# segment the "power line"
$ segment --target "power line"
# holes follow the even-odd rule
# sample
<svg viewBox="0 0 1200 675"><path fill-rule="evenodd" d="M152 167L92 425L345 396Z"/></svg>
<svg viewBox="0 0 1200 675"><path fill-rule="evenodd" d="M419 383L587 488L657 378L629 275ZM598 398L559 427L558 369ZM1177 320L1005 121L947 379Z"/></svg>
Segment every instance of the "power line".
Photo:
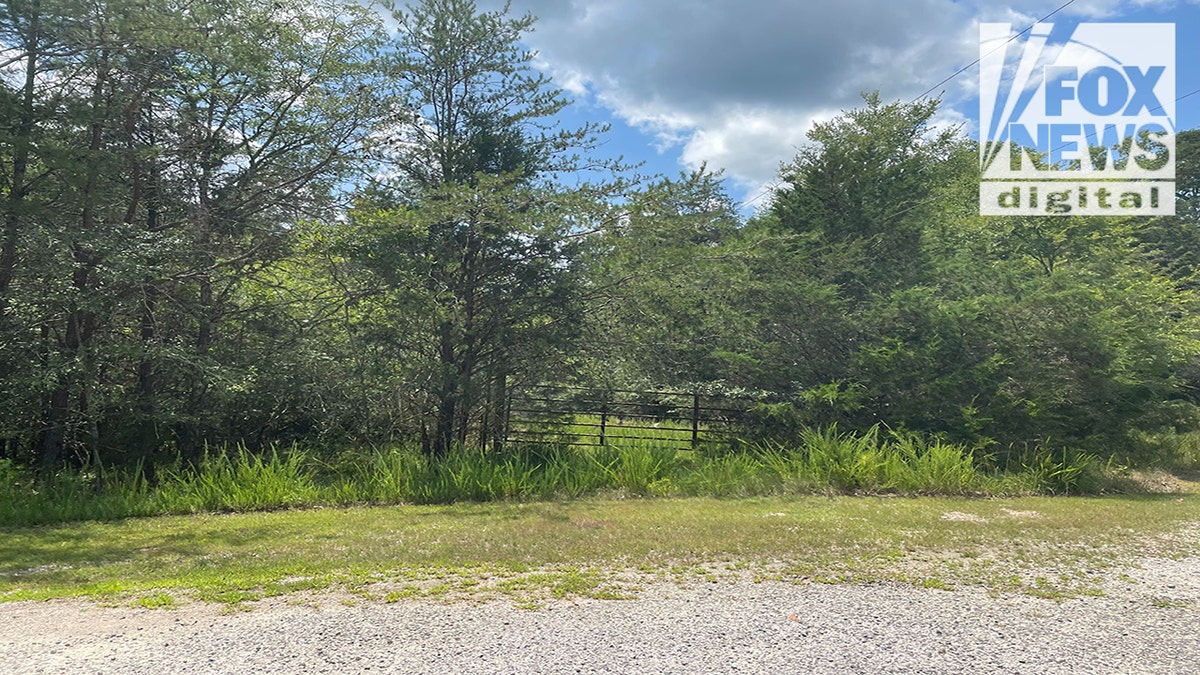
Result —
<svg viewBox="0 0 1200 675"><path fill-rule="evenodd" d="M1175 99L1176 103L1198 93L1200 93L1200 89L1196 89L1186 94L1180 96ZM1153 113L1164 108L1164 106L1160 105L1153 109L1146 111L1149 113Z"/></svg>
<svg viewBox="0 0 1200 675"><path fill-rule="evenodd" d="M783 181L781 180L777 180L772 184L763 188L754 196L743 201L740 206L742 208L746 208L769 194L781 185Z"/></svg>
<svg viewBox="0 0 1200 675"><path fill-rule="evenodd" d="M914 102L924 97L934 90L953 79L964 72L980 63L982 59L1000 49L1004 48L1010 43L1029 31L1038 24L1043 22L1052 17L1074 3L1077 0L1068 0L1068 1L1021 31L1013 35L1006 41L1002 44L996 47L986 54L982 54L971 63L959 69L949 76L931 87L913 99L909 101L910 105Z"/></svg>
<svg viewBox="0 0 1200 675"><path fill-rule="evenodd" d="M1036 25L1045 21L1072 5L1077 0L1069 0L1021 31L1011 36L1006 42L953 73L908 102L909 105L924 97L934 90L950 81L970 69L979 64L984 57L1004 47L1032 29ZM762 189L753 196L741 202L740 208L747 208L766 196L781 185L783 181L779 180L771 185ZM1197 90L1181 98L1197 93Z"/></svg>
<svg viewBox="0 0 1200 675"><path fill-rule="evenodd" d="M1068 1L1023 30L1010 37L1006 42L990 51L966 66L962 67L946 78L931 87L921 94L909 101L910 105L979 63L985 57L1006 46L1038 24L1052 17L1074 3L1075 0ZM753 204L769 194L782 184L783 180L781 178L741 203L741 208L745 208ZM911 206L889 217L893 217L919 206L935 201L939 201L942 197L937 197ZM1179 96L1173 101L1177 103L1200 93L1200 89L1195 89L1187 93ZM1065 149L1072 144L1067 143L1055 150ZM1147 112L1153 112L1164 107L1160 106Z"/></svg>

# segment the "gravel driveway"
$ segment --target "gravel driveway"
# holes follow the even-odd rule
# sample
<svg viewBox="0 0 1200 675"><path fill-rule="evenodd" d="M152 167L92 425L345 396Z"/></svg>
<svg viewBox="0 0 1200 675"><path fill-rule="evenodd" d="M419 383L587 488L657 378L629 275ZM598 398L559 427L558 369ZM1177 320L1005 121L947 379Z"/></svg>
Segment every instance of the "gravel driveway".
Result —
<svg viewBox="0 0 1200 675"><path fill-rule="evenodd" d="M1177 561L1155 559L1127 571L1137 582L1116 582L1106 595L1057 601L1018 595L994 597L975 589L948 591L889 584L842 585L728 582L651 586L636 600L559 602L537 610L519 609L505 602L444 604L422 601L346 604L334 595L300 606L296 598L260 603L253 611L223 615L217 606L190 604L175 610L106 608L75 601L0 604L0 673L23 673L597 673L1200 673L1200 559Z"/></svg>

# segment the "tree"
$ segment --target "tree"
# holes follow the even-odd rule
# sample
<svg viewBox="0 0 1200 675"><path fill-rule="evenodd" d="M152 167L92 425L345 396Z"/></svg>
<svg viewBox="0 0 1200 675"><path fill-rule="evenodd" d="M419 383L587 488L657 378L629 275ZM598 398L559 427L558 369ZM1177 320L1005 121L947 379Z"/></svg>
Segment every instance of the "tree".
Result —
<svg viewBox="0 0 1200 675"><path fill-rule="evenodd" d="M948 177L948 160L962 144L957 128L931 129L930 122L940 102L936 100L883 104L877 92L864 95L866 107L846 112L828 122L817 123L807 135L812 142L783 173L784 186L777 191L770 210L774 222L785 232L813 234L815 245L857 254L862 262L855 271L843 277L843 286L858 299L873 291L886 291L921 278L925 269L921 245L922 232L933 210L934 196Z"/></svg>
<svg viewBox="0 0 1200 675"><path fill-rule="evenodd" d="M617 221L588 240L588 363L586 383L617 389L654 389L688 387L718 382L730 375L725 363L742 328L736 302L747 280L746 251L737 237L740 219L717 174L704 168L675 178L655 180L633 194L626 203L617 208Z"/></svg>
<svg viewBox="0 0 1200 675"><path fill-rule="evenodd" d="M797 424L839 424L863 429L879 423L948 436L960 441L1018 449L1027 443L1055 443L1108 451L1128 449L1135 433L1189 422L1189 378L1196 350L1191 293L1155 261L1164 249L1146 250L1146 222L1097 218L984 219L977 214L978 171L972 145L949 133L930 134L926 123L936 110L932 103L884 106L870 96L865 109L851 111L813 129L815 144L785 168L785 183L770 210L737 230L738 264L719 273L712 266L691 267L725 298L722 308L737 330L696 332L698 297L686 291L657 302L651 285L638 295L655 309L630 334L655 325L678 327L687 350L678 368L706 366L697 376L759 392L779 404L768 409L775 432L791 433Z"/></svg>
<svg viewBox="0 0 1200 675"><path fill-rule="evenodd" d="M1200 130L1189 130L1178 133L1176 137L1176 211L1175 216L1155 219L1139 230L1138 238L1159 267L1168 275L1190 289L1197 288L1197 272L1200 268Z"/></svg>
<svg viewBox="0 0 1200 675"><path fill-rule="evenodd" d="M421 411L421 433L429 453L443 455L454 442L490 442L499 437L499 421L509 384L537 377L574 336L578 320L574 229L586 223L589 202L611 185L561 186L554 177L583 167L577 154L595 147L597 126L568 130L556 128L551 119L568 103L531 64L533 56L519 45L522 35L533 27L533 17L510 18L506 11L480 12L471 0L428 0L394 14L400 27L391 71L404 90L411 119L394 130L384 180L367 194L352 218L363 234L351 257L382 281L403 320L403 358L412 362L407 398Z"/></svg>
<svg viewBox="0 0 1200 675"><path fill-rule="evenodd" d="M33 365L2 383L17 396L5 437L29 450L35 438L42 464L50 470L70 451L100 461L102 447L121 460L151 459L151 453L174 442L193 449L228 420L230 399L221 395L253 361L233 339L222 340L223 327L246 333L245 281L285 254L296 219L327 215L351 171L357 171L377 121L373 61L380 20L368 10L339 3L204 0L181 12L172 2L79 2L43 0L10 4L3 35L6 50L28 75L18 90L0 86L0 102L18 111L5 187L5 228L0 269L5 313L0 360Z"/></svg>

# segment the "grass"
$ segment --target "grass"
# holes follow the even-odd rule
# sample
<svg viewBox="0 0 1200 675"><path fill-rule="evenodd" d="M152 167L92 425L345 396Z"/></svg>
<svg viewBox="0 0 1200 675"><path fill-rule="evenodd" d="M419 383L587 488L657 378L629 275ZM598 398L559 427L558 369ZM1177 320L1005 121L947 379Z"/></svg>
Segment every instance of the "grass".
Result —
<svg viewBox="0 0 1200 675"><path fill-rule="evenodd" d="M844 433L828 428L805 430L793 444L684 450L655 441L629 440L595 448L536 445L519 446L502 453L459 449L436 461L407 446L348 452L331 460L295 449L256 454L237 447L209 453L196 465L162 467L156 484L148 484L139 471L111 472L67 471L40 481L6 460L0 460L0 524L31 525L90 519L105 520L152 515L244 511L359 504L442 504L469 501L540 501L600 496L698 496L731 497L809 494L1003 495L1102 493L1120 485L1120 471L1087 454L1066 450L1033 450L1008 463L1018 468L1003 472L970 448L914 435L869 430L865 433Z"/></svg>
<svg viewBox="0 0 1200 675"><path fill-rule="evenodd" d="M308 505L322 498L304 454L300 452L281 454L273 448L269 454L261 455L244 451L233 454L222 452L205 456L199 470L174 467L167 470L158 487L149 494L159 510L169 513L229 510L240 511Z"/></svg>
<svg viewBox="0 0 1200 675"><path fill-rule="evenodd" d="M176 599L170 593L162 592L152 592L136 598L134 604L137 606L150 609L175 609L178 605Z"/></svg>
<svg viewBox="0 0 1200 675"><path fill-rule="evenodd" d="M503 503L295 510L0 528L0 601L74 597L166 607L187 598L239 606L267 597L311 591L341 590L382 602L418 597L449 600L506 597L525 607L559 597L627 598L648 582L661 581L685 583L727 577L839 583L881 579L947 590L967 585L1053 597L1095 593L1134 555L1195 555L1200 543L1178 531L1200 520L1200 500L1192 496L1126 496L989 500L947 497L772 497L731 500L707 498L592 500L539 503Z"/></svg>

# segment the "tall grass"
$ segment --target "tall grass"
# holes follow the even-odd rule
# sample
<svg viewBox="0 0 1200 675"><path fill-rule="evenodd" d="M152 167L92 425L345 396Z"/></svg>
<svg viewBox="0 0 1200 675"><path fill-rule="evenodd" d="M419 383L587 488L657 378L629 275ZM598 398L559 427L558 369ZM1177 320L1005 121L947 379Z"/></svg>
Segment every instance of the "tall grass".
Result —
<svg viewBox="0 0 1200 675"><path fill-rule="evenodd" d="M883 437L877 427L862 434L840 434L835 427L804 430L796 446L770 445L758 448L757 457L778 478L781 486L788 492L805 492L820 488L847 492L923 494L965 494L988 491L985 476L978 470L972 449L910 434L892 433Z"/></svg>
<svg viewBox="0 0 1200 675"><path fill-rule="evenodd" d="M191 468L176 466L165 470L153 497L161 511L169 513L208 511L240 511L272 509L306 505L320 502L323 496L314 479L315 470L306 453L295 449L282 453L273 447L268 454L256 454L238 446L233 451L222 449L214 453L206 453L198 467Z"/></svg>
<svg viewBox="0 0 1200 675"><path fill-rule="evenodd" d="M70 472L64 472L36 481L32 473L18 468L10 460L0 460L0 523L28 525L83 520L110 520L134 516L153 515L161 512L154 504L150 488L139 471L120 473L108 473L86 469Z"/></svg>
<svg viewBox="0 0 1200 675"><path fill-rule="evenodd" d="M495 453L459 448L440 458L429 458L414 447L402 446L346 453L337 462L294 448L257 454L238 447L214 450L193 466L178 464L158 470L158 481L151 486L138 471L98 474L87 471L67 471L39 481L10 462L0 460L0 524L25 525L87 519L108 519L159 514L259 510L348 503L447 503L465 501L569 499L597 495L654 496L685 495L731 497L778 494L845 493L931 495L1070 494L1101 491L1110 483L1106 468L1092 455L1069 450L1034 449L1021 454L1010 471L1002 471L969 447L911 434L872 429L857 434L830 427L804 430L794 443L753 446L737 449L682 451L652 440L624 440L600 447L526 445Z"/></svg>
<svg viewBox="0 0 1200 675"><path fill-rule="evenodd" d="M660 490L666 490L672 476L680 469L679 451L643 440L636 440L603 447L586 454L592 461L591 468L604 477L603 487L621 490L634 495L645 495Z"/></svg>

